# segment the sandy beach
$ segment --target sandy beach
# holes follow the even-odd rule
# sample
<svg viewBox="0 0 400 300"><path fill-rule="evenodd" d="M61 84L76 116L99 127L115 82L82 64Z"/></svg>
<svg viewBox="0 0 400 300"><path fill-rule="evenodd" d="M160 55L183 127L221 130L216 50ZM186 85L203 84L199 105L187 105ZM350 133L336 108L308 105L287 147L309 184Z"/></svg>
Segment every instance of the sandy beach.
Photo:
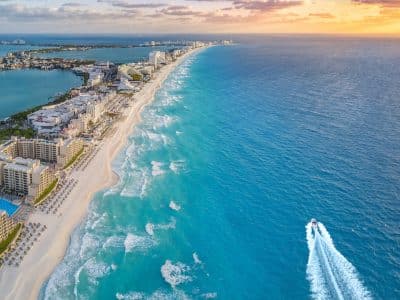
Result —
<svg viewBox="0 0 400 300"><path fill-rule="evenodd" d="M86 215L89 204L95 193L113 185L118 181L118 177L113 171L111 165L112 161L126 143L127 138L132 132L135 126L140 120L140 114L143 108L152 101L157 90L172 71L188 56L201 49L197 49L184 55L174 62L161 68L156 74L155 78L146 84L141 91L134 95L135 100L131 106L125 110L123 120L115 124L115 131L100 143L99 150L84 171L73 169L67 179L75 179L77 183L63 203L57 215L49 215L36 211L29 218L29 222L38 222L47 225L47 229L33 246L24 259L19 267L13 267L5 266L0 269L0 284L1 298L9 300L24 299L37 299L42 285L48 278L63 257L68 245L71 234L74 229Z"/></svg>

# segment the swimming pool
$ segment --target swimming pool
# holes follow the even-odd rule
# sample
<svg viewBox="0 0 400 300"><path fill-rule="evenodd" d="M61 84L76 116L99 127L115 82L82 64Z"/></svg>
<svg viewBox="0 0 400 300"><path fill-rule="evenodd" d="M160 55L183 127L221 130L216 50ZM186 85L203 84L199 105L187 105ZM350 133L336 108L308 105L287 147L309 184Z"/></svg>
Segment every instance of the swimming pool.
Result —
<svg viewBox="0 0 400 300"><path fill-rule="evenodd" d="M0 211L2 210L6 211L6 213L10 216L11 216L18 210L19 206L15 205L8 201L0 198Z"/></svg>

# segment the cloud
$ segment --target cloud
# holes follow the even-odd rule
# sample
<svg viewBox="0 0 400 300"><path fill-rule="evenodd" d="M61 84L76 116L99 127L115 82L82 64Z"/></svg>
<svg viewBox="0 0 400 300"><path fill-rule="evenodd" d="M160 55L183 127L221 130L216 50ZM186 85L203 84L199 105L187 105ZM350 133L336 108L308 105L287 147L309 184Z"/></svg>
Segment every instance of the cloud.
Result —
<svg viewBox="0 0 400 300"><path fill-rule="evenodd" d="M390 8L400 8L400 0L352 0L352 2L359 4L377 5L380 6Z"/></svg>
<svg viewBox="0 0 400 300"><path fill-rule="evenodd" d="M76 2L68 2L61 5L64 7L79 7L84 6L84 4Z"/></svg>
<svg viewBox="0 0 400 300"><path fill-rule="evenodd" d="M311 17L315 17L327 19L331 19L335 18L335 16L329 13L310 13L309 16Z"/></svg>
<svg viewBox="0 0 400 300"><path fill-rule="evenodd" d="M236 1L233 1L233 3L234 7L238 9L242 9L258 11L264 12L278 10L301 5L303 4L303 1L297 0L291 0L285 1L279 0L257 1L251 1L240 0Z"/></svg>
<svg viewBox="0 0 400 300"><path fill-rule="evenodd" d="M125 1L121 1L115 0L117 1L103 0L97 0L97 2L102 3L106 3L111 5L115 7L126 8L158 8L167 6L167 4L161 3L132 3Z"/></svg>
<svg viewBox="0 0 400 300"><path fill-rule="evenodd" d="M61 6L57 8L41 7L33 7L20 4L6 4L4 5L0 5L0 19L4 19L9 21L30 22L34 21L47 22L63 20L78 20L82 22L89 21L103 21L112 20L116 18L129 18L138 14L138 12L133 10L116 12L114 11L101 11L94 8L80 8L80 6L73 5Z"/></svg>
<svg viewBox="0 0 400 300"><path fill-rule="evenodd" d="M204 12L192 10L190 7L182 5L172 5L174 6L169 6L166 8L160 10L159 12L166 15L177 16L204 16L205 14Z"/></svg>

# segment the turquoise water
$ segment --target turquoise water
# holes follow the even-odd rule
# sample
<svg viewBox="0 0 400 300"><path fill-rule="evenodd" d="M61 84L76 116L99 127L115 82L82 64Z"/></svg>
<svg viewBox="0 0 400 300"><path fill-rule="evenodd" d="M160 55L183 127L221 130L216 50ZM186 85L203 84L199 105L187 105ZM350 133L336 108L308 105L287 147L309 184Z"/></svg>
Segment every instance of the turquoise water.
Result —
<svg viewBox="0 0 400 300"><path fill-rule="evenodd" d="M157 94L154 103L144 110L143 119L113 164L121 179L116 186L98 193L92 202L87 218L74 231L65 257L44 286L41 297L45 299L298 299L369 299L400 299L400 254L399 250L400 188L400 106L397 98L400 93L399 40L303 38L258 38L245 38L236 46L211 48L189 59L174 71ZM312 234L309 221L313 216L321 222L319 234Z"/></svg>
<svg viewBox="0 0 400 300"><path fill-rule="evenodd" d="M4 210L9 215L7 216L12 216L18 209L19 207L8 201L0 198L0 211Z"/></svg>
<svg viewBox="0 0 400 300"><path fill-rule="evenodd" d="M57 70L45 71L30 69L28 70L13 70L0 72L0 88L1 92L0 97L0 118L4 118L20 111L40 105L48 103L52 97L59 93L63 93L73 87L80 86L82 82L82 79L71 72Z"/></svg>
<svg viewBox="0 0 400 300"><path fill-rule="evenodd" d="M52 58L56 58L79 59L83 59L101 61L110 61L116 63L127 63L141 60L148 59L148 54L152 51L160 50L165 51L168 47L135 47L131 48L98 48L90 49L86 51L69 51L53 52L44 54L40 54L40 57Z"/></svg>

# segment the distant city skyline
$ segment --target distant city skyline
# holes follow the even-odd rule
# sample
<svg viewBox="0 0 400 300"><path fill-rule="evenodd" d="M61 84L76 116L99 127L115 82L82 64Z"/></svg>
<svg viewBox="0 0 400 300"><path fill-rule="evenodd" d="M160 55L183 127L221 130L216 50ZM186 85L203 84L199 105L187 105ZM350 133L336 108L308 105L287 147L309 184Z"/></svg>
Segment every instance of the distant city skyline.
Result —
<svg viewBox="0 0 400 300"><path fill-rule="evenodd" d="M174 1L158 0L87 0L83 1L65 0L0 0L0 33L163 33L311 33L376 34L400 34L400 0L268 0L264 1L236 0L178 0Z"/></svg>

